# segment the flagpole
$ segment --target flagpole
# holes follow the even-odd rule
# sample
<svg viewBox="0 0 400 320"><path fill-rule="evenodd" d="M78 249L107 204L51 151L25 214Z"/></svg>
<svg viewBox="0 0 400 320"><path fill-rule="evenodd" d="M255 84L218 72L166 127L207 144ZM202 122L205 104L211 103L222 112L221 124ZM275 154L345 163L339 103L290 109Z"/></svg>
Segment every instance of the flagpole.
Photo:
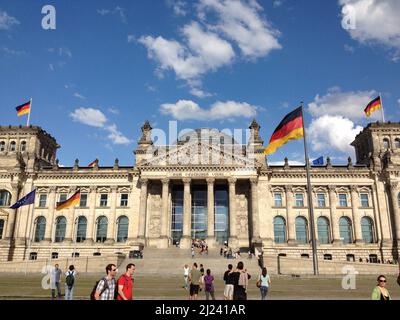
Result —
<svg viewBox="0 0 400 320"><path fill-rule="evenodd" d="M31 203L32 208L31 209L31 215L29 224L29 228L28 241L27 252L25 255L26 264L25 271L25 277L27 273L27 272L29 257L29 255L27 258L26 254L30 255L29 254L30 248L31 248L32 236L33 230L32 232L33 227L32 223L34 212L35 201L32 205Z"/></svg>
<svg viewBox="0 0 400 320"><path fill-rule="evenodd" d="M32 97L30 100L30 106L27 122L27 127L29 127L30 118L32 107Z"/></svg>
<svg viewBox="0 0 400 320"><path fill-rule="evenodd" d="M384 113L383 101L381 93L379 93L379 95L381 102L381 107L382 121L384 124L385 120Z"/></svg>
<svg viewBox="0 0 400 320"><path fill-rule="evenodd" d="M308 200L309 214L310 218L311 236L312 245L313 265L313 269L314 275L318 275L318 267L317 248L315 236L315 230L314 215L312 198L312 194L310 176L310 165L308 156L306 136L306 132L304 124L304 114L303 110L304 110L303 102L301 102L302 118L304 147L305 157L306 172L307 180Z"/></svg>

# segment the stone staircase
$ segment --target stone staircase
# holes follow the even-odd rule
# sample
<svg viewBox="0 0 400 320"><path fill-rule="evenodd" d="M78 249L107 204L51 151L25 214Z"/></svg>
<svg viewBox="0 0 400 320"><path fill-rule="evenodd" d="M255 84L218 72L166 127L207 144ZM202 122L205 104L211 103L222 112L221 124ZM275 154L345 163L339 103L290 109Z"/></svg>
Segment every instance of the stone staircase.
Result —
<svg viewBox="0 0 400 320"><path fill-rule="evenodd" d="M190 249L181 249L174 247L163 249L150 248L146 247L143 251L143 259L125 259L118 267L121 273L124 271L128 263L134 263L138 274L155 274L160 276L177 275L183 275L183 268L186 263L191 267L195 261L198 265L203 264L206 271L209 268L214 276L218 277L222 277L227 268L228 264L232 264L235 268L239 261L243 261L245 266L250 274L258 275L261 271L256 258L248 259L247 253L243 255L242 258L232 259L227 259L222 256L221 257L218 249L209 250L208 255L204 254L200 254L196 251L195 257L192 259Z"/></svg>

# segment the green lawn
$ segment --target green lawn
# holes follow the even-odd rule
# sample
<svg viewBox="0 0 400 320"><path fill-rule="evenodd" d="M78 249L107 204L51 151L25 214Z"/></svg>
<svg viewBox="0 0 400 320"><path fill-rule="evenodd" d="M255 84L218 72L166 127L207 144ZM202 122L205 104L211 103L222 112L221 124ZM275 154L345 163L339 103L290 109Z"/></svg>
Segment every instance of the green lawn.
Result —
<svg viewBox="0 0 400 320"><path fill-rule="evenodd" d="M267 298L272 299L370 299L371 292L376 283L376 275L372 276L357 276L356 290L344 290L341 286L342 278L310 277L303 277L297 278L278 276L271 276L272 284ZM142 275L135 273L134 296L135 299L181 299L183 300L188 298L187 292L182 288L183 282L182 278L177 276ZM0 299L51 299L51 290L43 290L41 284L43 275L30 275L0 274ZM75 299L89 299L90 292L96 281L102 277L102 275L90 275L82 274L77 277L74 295ZM396 282L396 277L388 277L387 287L391 294L393 299L397 299L400 295L399 290L400 289ZM248 299L260 299L259 289L255 285L255 280L251 280L248 292ZM224 285L222 280L217 279L215 285L217 299L223 299L223 291ZM204 292L200 292L199 300L205 300ZM64 283L62 283L62 293L64 294Z"/></svg>

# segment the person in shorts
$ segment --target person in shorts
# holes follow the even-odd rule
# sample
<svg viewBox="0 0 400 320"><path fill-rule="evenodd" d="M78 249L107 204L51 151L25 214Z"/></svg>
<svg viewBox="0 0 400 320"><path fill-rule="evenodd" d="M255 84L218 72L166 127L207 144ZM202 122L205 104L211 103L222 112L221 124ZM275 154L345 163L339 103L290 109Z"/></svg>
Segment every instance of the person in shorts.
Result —
<svg viewBox="0 0 400 320"><path fill-rule="evenodd" d="M230 264L228 265L228 269L229 270L225 271L223 279L225 283L224 294L224 299L227 300L233 300L234 282L233 275L232 277L233 272L233 268L232 264Z"/></svg>
<svg viewBox="0 0 400 320"><path fill-rule="evenodd" d="M200 286L200 281L202 276L199 270L197 269L198 267L197 263L195 263L194 262L193 267L189 275L190 287L190 295L189 300L197 300L198 295Z"/></svg>

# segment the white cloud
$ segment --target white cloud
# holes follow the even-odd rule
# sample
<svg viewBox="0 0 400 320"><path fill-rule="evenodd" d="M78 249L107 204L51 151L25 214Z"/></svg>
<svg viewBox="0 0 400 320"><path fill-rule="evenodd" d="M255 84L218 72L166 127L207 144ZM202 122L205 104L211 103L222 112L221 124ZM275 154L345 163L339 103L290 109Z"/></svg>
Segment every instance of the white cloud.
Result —
<svg viewBox="0 0 400 320"><path fill-rule="evenodd" d="M50 71L54 71L55 69L54 64L50 63L49 66Z"/></svg>
<svg viewBox="0 0 400 320"><path fill-rule="evenodd" d="M275 8L279 7L283 4L283 0L275 0L273 3L273 7Z"/></svg>
<svg viewBox="0 0 400 320"><path fill-rule="evenodd" d="M107 124L108 120L102 111L98 109L90 108L78 108L72 113L70 115L74 121L87 125L98 128L100 128L108 132L107 138L114 144L121 145L131 144L131 141L120 132L115 124Z"/></svg>
<svg viewBox="0 0 400 320"><path fill-rule="evenodd" d="M73 96L79 99L86 100L86 97L77 92L73 94Z"/></svg>
<svg viewBox="0 0 400 320"><path fill-rule="evenodd" d="M400 11L400 0L339 0L339 5L345 7L347 4L352 9L355 15L355 28L348 30L350 37L365 45L369 43L376 44L382 44L390 48L394 48L396 52L394 60L400 55L400 25L399 21Z"/></svg>
<svg viewBox="0 0 400 320"><path fill-rule="evenodd" d="M174 40L167 40L160 36L156 38L149 36L142 36L139 40L148 50L148 57L159 63L159 67L160 71L172 69L179 79L188 80L194 79L211 70L215 70L221 66L229 64L232 60L234 56L234 52L230 44L226 41L220 38L217 34L205 31L198 23L193 22L189 25L186 25L182 30L187 42L187 47Z"/></svg>
<svg viewBox="0 0 400 320"><path fill-rule="evenodd" d="M173 9L175 15L178 16L186 16L187 12L185 8L187 4L186 3L185 1L179 0L166 0L166 2L167 6Z"/></svg>
<svg viewBox="0 0 400 320"><path fill-rule="evenodd" d="M11 49L7 47L3 47L2 49L4 53L5 56L18 56L26 54L26 52L22 50L17 50Z"/></svg>
<svg viewBox="0 0 400 320"><path fill-rule="evenodd" d="M281 48L277 38L279 32L271 28L267 20L260 15L263 9L255 0L230 1L218 0L200 0L196 7L201 24L196 21L192 21L181 28L180 32L182 37L181 41L165 39L161 36L155 37L148 35L141 36L137 41L147 48L148 57L157 63L156 75L161 79L165 71L173 70L178 79L186 81L191 93L198 97L206 97L211 95L202 89L200 78L206 74L217 70L222 67L230 65L235 61L235 55L234 43L239 48L244 58L253 59L265 56L272 50ZM216 24L210 24L208 16L217 17ZM180 2L171 0L172 5Z"/></svg>
<svg viewBox="0 0 400 320"><path fill-rule="evenodd" d="M354 141L355 136L364 128L360 126L357 126L349 119L339 116L324 115L312 121L307 131L307 134L311 143L313 151L334 151L334 150L353 155L354 153L354 148L349 144Z"/></svg>
<svg viewBox="0 0 400 320"><path fill-rule="evenodd" d="M199 13L199 17L204 20L208 11L216 13L218 17L217 24L211 27L219 31L238 45L243 55L249 58L257 58L265 56L275 49L282 49L278 41L279 32L271 27L270 23L259 14L264 10L255 0L245 1L205 0L200 0L198 7Z"/></svg>
<svg viewBox="0 0 400 320"><path fill-rule="evenodd" d="M236 102L234 101L221 102L219 101L215 103L208 109L203 109L195 102L188 100L180 100L174 104L162 104L160 108L161 114L170 115L175 119L180 120L225 120L237 117L251 118L255 116L258 108L247 103Z"/></svg>
<svg viewBox="0 0 400 320"><path fill-rule="evenodd" d="M345 51L350 53L354 53L355 51L354 47L353 47L349 45L345 44L344 47L344 49Z"/></svg>
<svg viewBox="0 0 400 320"><path fill-rule="evenodd" d="M136 39L134 35L130 34L127 36L127 41L128 43L132 43L136 41Z"/></svg>
<svg viewBox="0 0 400 320"><path fill-rule="evenodd" d="M91 108L78 108L72 113L70 115L74 121L91 126L99 128L103 128L106 122L107 122L107 118L106 117L100 110Z"/></svg>
<svg viewBox="0 0 400 320"><path fill-rule="evenodd" d="M268 165L271 166L282 166L286 163L283 161L271 161L273 162L268 162ZM303 162L292 160L288 160L289 165L295 166L298 165L303 165L303 167L305 163Z"/></svg>
<svg viewBox="0 0 400 320"><path fill-rule="evenodd" d="M17 19L13 17L8 15L7 12L3 11L0 10L0 30L9 30L14 25L19 25L20 23Z"/></svg>
<svg viewBox="0 0 400 320"><path fill-rule="evenodd" d="M343 92L337 86L329 89L327 94L323 96L317 95L314 100L308 106L308 111L315 117L326 115L330 115L335 116L339 115L353 120L358 119L365 118L364 110L366 106L371 100L377 96L377 92L373 90L369 91ZM378 118L375 112L371 117L373 119Z"/></svg>
<svg viewBox="0 0 400 320"><path fill-rule="evenodd" d="M108 137L114 144L121 145L126 145L131 143L132 142L119 131L118 130L116 125L115 124L111 124L113 125L107 126L105 129L110 132L109 133Z"/></svg>
<svg viewBox="0 0 400 320"><path fill-rule="evenodd" d="M400 99L397 100L399 101L397 101L400 107Z"/></svg>
<svg viewBox="0 0 400 320"><path fill-rule="evenodd" d="M97 13L101 15L101 16L105 16L110 14L118 16L123 23L127 23L127 21L126 10L118 6L111 10L107 9L97 9Z"/></svg>
<svg viewBox="0 0 400 320"><path fill-rule="evenodd" d="M113 113L111 114L119 115L120 113L119 109L118 109L114 107L110 107L109 109L108 107L108 112Z"/></svg>

